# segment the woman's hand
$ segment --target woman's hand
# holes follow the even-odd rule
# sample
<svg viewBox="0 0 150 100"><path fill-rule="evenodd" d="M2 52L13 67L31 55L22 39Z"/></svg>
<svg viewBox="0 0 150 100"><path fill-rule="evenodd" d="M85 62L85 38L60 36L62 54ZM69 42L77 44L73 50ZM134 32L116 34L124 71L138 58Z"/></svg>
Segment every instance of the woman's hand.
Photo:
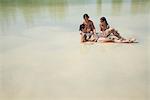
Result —
<svg viewBox="0 0 150 100"><path fill-rule="evenodd" d="M90 32L91 30L92 29L87 29L87 32Z"/></svg>

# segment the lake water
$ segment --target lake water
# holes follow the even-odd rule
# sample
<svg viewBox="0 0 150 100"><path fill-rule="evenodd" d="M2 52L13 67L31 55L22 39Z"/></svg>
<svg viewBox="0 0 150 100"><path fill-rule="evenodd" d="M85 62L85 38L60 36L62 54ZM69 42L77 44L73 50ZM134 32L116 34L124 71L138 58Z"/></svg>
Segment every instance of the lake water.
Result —
<svg viewBox="0 0 150 100"><path fill-rule="evenodd" d="M150 70L149 66L150 56L150 34L150 1L148 0L0 0L0 99L3 100L111 100L148 100L150 95ZM79 26L83 21L83 14L85 13L89 14L90 18L94 22L97 32L99 31L98 24L99 26L99 18L103 16L107 18L109 24L114 27L126 38L133 37L137 39L138 43L132 44L123 44L101 43L92 43L82 44L80 43Z"/></svg>

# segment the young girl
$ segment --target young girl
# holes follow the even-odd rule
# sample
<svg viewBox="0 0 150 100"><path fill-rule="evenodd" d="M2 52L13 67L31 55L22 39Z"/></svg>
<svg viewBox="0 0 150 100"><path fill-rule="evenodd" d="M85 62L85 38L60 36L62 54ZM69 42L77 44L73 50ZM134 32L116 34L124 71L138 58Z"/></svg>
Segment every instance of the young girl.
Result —
<svg viewBox="0 0 150 100"><path fill-rule="evenodd" d="M100 34L99 38L103 39L101 38L103 38L104 43L105 41L108 42L106 41L113 42L133 42L136 40L132 38L130 39L124 39L121 35L120 37L120 33L117 33L119 32L115 29L110 27L105 17L101 17L100 20L100 25L99 23L100 30ZM111 35L116 37L114 38L107 38Z"/></svg>
<svg viewBox="0 0 150 100"><path fill-rule="evenodd" d="M100 28L101 37L102 37L106 38L112 34L118 38L119 39L125 39L123 38L122 38L118 32L117 33L117 29L116 31L115 29L110 27L105 17L101 17L100 20L100 26L99 24Z"/></svg>

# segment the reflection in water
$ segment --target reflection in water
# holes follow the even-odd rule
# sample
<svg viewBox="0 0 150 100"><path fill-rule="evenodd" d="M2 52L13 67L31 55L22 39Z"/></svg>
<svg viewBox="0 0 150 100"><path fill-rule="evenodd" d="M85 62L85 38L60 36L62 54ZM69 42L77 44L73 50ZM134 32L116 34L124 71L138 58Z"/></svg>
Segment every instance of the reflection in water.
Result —
<svg viewBox="0 0 150 100"><path fill-rule="evenodd" d="M120 11L121 13L121 8L123 0L112 0L113 3L116 3L112 5L112 10L113 8L112 14L115 15L119 15Z"/></svg>
<svg viewBox="0 0 150 100"><path fill-rule="evenodd" d="M48 6L53 5L51 6L56 5L63 5L61 4L66 3L66 0L0 0L1 5L15 6L24 6L29 5L33 6L46 5L50 5Z"/></svg>
<svg viewBox="0 0 150 100"><path fill-rule="evenodd" d="M142 14L143 13L147 13L148 15L149 12L150 0L131 0L131 6L132 4L131 9L132 12L131 13L135 14L140 12ZM144 4L144 8L143 6Z"/></svg>
<svg viewBox="0 0 150 100"><path fill-rule="evenodd" d="M100 16L102 8L101 7L102 1L100 0L96 0L96 6L97 12L97 16Z"/></svg>
<svg viewBox="0 0 150 100"><path fill-rule="evenodd" d="M18 31L15 33L19 33L22 30L30 27L38 25L42 26L46 25L55 26L62 24L60 25L66 25L66 27L70 27L71 28L69 24L65 24L67 19L69 23L73 25L74 21L77 25L78 19L74 19L75 21L72 20L71 23L69 19L71 19L69 15L74 14L76 15L73 17L82 16L78 14L82 13L80 12L86 11L91 12L90 9L91 8L93 9L91 17L92 16L94 16L99 18L101 15L106 16L124 16L128 15L130 16L140 14L148 15L149 11L148 12L150 0L0 0L0 34L8 34L13 31ZM84 5L80 7L80 5Z"/></svg>
<svg viewBox="0 0 150 100"><path fill-rule="evenodd" d="M43 24L47 24L51 23L52 24L62 20L65 18L66 11L67 5L67 1L65 0L0 0L0 29L2 35L6 30L8 33L8 27L10 32L15 29L17 31L21 30L25 28L33 26L38 24L42 25ZM14 28L18 27L17 28L17 29Z"/></svg>
<svg viewBox="0 0 150 100"><path fill-rule="evenodd" d="M103 15L130 15L135 14L148 13L148 8L150 4L150 1L148 0L98 0L96 1L97 3L97 12ZM142 6L145 5L144 7Z"/></svg>

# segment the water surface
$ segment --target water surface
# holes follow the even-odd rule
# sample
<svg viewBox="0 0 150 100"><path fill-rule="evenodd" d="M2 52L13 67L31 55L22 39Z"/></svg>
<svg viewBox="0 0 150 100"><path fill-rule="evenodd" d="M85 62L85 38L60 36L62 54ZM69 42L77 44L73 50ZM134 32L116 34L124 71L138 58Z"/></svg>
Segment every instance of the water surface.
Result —
<svg viewBox="0 0 150 100"><path fill-rule="evenodd" d="M149 48L150 18L149 20L150 14L149 10L150 2L149 0L0 0L0 99L5 100L72 100L144 100L148 100L149 98L150 81L149 76L150 68L149 59L150 55ZM82 17L84 13L89 13L90 19L94 22L97 32L99 31L98 25L100 17L105 16L111 26L116 28L125 37L135 37L139 43L135 44L101 44L103 43L80 44L80 38L78 30L79 25L84 21Z"/></svg>

